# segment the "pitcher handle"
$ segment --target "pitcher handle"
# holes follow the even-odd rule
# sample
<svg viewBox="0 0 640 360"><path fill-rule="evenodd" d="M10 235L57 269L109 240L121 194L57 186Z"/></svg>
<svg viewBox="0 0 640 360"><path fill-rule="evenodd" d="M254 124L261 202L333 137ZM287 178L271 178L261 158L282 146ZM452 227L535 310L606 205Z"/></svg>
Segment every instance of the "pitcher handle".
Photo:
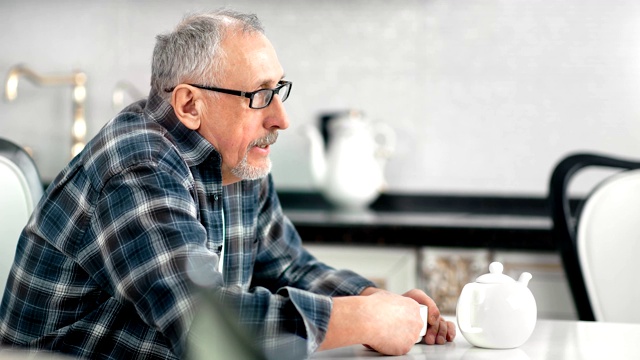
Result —
<svg viewBox="0 0 640 360"><path fill-rule="evenodd" d="M458 300L458 303L456 307L456 319L461 332L466 333L482 333L482 328L472 326L471 323L471 291L465 287L462 291Z"/></svg>
<svg viewBox="0 0 640 360"><path fill-rule="evenodd" d="M388 158L394 153L396 145L396 134L394 129L386 123L375 122L372 127L374 140L377 146L376 157L383 158Z"/></svg>

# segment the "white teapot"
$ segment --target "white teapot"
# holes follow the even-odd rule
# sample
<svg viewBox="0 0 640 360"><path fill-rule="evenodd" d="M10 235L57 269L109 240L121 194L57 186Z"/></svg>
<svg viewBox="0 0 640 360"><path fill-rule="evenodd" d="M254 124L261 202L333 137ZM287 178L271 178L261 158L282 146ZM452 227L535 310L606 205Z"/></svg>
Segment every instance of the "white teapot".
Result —
<svg viewBox="0 0 640 360"><path fill-rule="evenodd" d="M458 300L456 311L457 322L461 333L469 343L478 347L498 349L516 348L523 344L531 335L535 327L537 316L537 306L533 295L527 285L532 276L527 272L522 273L518 281L502 273L503 265L498 262L494 262L489 265L490 273L479 276L475 282L465 285Z"/></svg>
<svg viewBox="0 0 640 360"><path fill-rule="evenodd" d="M351 110L332 120L328 123L329 142L325 149L324 141L321 133L315 126L304 127L305 133L310 141L311 171L313 179L325 198L340 208L347 209L363 209L376 199L380 193L385 183L384 176L384 168L385 162L392 152L395 142L395 132L389 127L381 123L372 123L363 117L362 113Z"/></svg>

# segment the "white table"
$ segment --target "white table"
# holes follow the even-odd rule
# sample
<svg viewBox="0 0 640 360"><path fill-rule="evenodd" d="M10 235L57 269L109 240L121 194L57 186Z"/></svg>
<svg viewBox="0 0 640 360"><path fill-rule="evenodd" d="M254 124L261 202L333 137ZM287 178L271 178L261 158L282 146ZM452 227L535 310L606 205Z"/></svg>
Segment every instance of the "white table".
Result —
<svg viewBox="0 0 640 360"><path fill-rule="evenodd" d="M475 359L492 360L507 359L511 360L562 359L588 359L607 360L640 359L640 324L630 324L552 320L538 320L535 330L529 340L519 348L504 350L495 350L478 348L473 346L466 341L459 331L454 342L443 345L432 345L416 344L408 354L391 359L460 359L471 360ZM379 358L383 355L358 345L349 347L319 352L313 355L311 359L354 359Z"/></svg>

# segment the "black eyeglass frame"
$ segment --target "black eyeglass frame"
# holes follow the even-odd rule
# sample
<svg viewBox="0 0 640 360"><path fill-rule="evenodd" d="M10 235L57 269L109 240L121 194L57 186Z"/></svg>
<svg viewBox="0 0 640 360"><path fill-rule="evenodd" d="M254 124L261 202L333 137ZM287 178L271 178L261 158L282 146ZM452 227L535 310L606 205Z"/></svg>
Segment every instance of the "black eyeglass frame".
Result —
<svg viewBox="0 0 640 360"><path fill-rule="evenodd" d="M274 95L279 94L280 90L287 86L290 87L284 98L281 98L282 103L283 102L288 99L291 92L292 82L284 80L280 80L277 87L273 89L262 89L251 92L247 92L235 90L213 87L206 86L198 84L186 84L200 89L206 90L228 94L238 96L244 97L250 99L249 107L253 109L262 109L268 107L272 101L274 97ZM260 107L253 107L254 96L257 94L266 91L272 92L270 98L265 105ZM171 92L176 88L174 87L169 89L165 89L166 92Z"/></svg>

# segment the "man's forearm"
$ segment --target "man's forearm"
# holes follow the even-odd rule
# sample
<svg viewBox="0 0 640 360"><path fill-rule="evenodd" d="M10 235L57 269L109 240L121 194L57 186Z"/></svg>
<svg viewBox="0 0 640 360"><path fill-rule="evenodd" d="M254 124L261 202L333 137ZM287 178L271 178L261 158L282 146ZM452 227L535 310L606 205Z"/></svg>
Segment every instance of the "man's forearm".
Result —
<svg viewBox="0 0 640 360"><path fill-rule="evenodd" d="M359 294L362 296L337 297L333 299L333 306L327 334L319 350L324 350L357 344L362 344L368 335L364 333L372 327L362 325L368 320L362 315L365 313L364 308L366 300L361 297L366 296L382 290L374 287L367 287Z"/></svg>
<svg viewBox="0 0 640 360"><path fill-rule="evenodd" d="M337 297L333 299L333 304L328 329L324 340L318 350L326 350L346 346L357 344L362 344L367 337L366 332L368 327L363 325L366 321L363 315L365 312L363 310L364 302L361 296L350 296L346 297Z"/></svg>

